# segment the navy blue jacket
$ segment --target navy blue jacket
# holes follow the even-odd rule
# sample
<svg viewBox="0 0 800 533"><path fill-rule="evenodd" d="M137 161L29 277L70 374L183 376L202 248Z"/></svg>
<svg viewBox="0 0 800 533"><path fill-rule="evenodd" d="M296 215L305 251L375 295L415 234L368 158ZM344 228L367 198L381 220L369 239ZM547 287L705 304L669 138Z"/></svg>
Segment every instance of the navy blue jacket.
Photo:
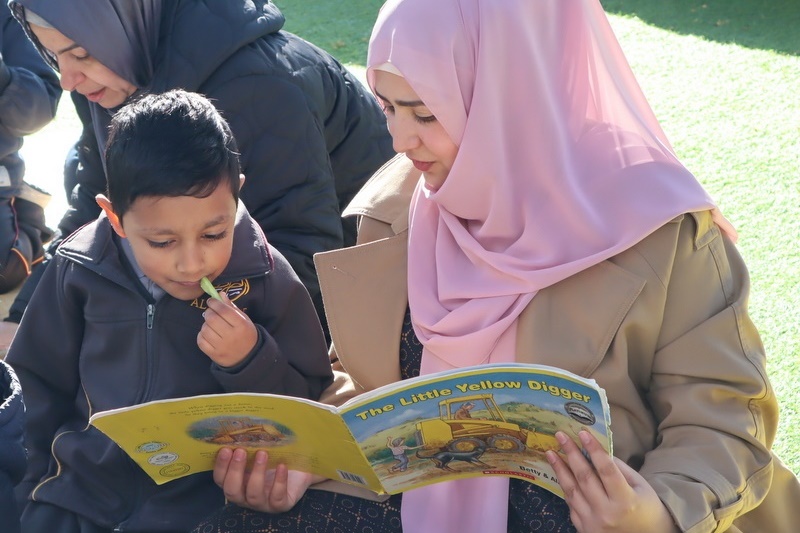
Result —
<svg viewBox="0 0 800 533"><path fill-rule="evenodd" d="M26 457L23 442L24 409L20 384L12 368L0 359L0 517L2 517L3 531L10 533L19 533L18 511L16 507L13 488L22 478L25 471Z"/></svg>
<svg viewBox="0 0 800 533"><path fill-rule="evenodd" d="M20 324L6 359L16 371L26 395L27 417L25 436L30 463L16 497L51 503L85 517L103 527L125 531L184 531L225 501L221 490L213 482L210 473L199 473L158 486L107 437L86 423L92 413L160 399L238 391L267 392L315 399L333 379L323 334L308 293L281 254L265 243L262 231L240 204L234 235L233 254L224 272L215 281L256 324L260 339L252 354L240 365L229 370L215 365L197 346L197 335L202 325L207 297L185 302L165 295L156 302L134 274L105 215L66 238L46 270Z"/></svg>

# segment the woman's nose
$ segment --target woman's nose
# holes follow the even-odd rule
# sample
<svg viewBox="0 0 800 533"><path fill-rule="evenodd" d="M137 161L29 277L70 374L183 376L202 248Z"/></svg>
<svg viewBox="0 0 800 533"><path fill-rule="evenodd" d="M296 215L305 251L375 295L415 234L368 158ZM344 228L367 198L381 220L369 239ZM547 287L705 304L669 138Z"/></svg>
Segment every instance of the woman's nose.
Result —
<svg viewBox="0 0 800 533"><path fill-rule="evenodd" d="M58 64L60 76L60 84L63 90L72 92L77 86L84 78L83 74L67 59L58 58Z"/></svg>
<svg viewBox="0 0 800 533"><path fill-rule="evenodd" d="M400 154L416 148L420 145L420 139L412 125L402 118L393 117L388 121L389 131L393 140L393 149Z"/></svg>

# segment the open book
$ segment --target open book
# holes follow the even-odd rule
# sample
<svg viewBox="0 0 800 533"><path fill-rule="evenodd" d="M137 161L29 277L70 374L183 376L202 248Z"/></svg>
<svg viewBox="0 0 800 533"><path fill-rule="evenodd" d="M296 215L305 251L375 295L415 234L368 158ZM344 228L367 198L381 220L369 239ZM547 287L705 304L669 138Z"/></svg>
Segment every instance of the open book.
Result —
<svg viewBox="0 0 800 533"><path fill-rule="evenodd" d="M233 393L157 401L95 414L89 422L112 439L159 484L198 472L212 470L217 451L223 446L247 448L252 455L258 449L268 450L270 466L285 462L290 468L310 472L370 490L378 494L393 494L428 484L461 477L495 475L520 478L530 481L564 497L543 452L561 448L553 435L560 429L580 444L576 434L583 428L591 432L611 454L609 409L604 391L594 382L553 367L524 364L492 364L453 370L396 382L352 399L338 408L308 400L269 394Z"/></svg>

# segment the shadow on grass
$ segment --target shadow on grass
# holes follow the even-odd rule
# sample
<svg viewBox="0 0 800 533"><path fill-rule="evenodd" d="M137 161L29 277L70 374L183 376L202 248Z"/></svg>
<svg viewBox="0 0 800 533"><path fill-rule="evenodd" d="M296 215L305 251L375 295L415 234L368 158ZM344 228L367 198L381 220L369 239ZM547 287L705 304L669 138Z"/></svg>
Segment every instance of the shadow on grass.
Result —
<svg viewBox="0 0 800 533"><path fill-rule="evenodd" d="M749 48L770 50L791 55L800 55L800 1L794 0L600 0L608 14L633 15L648 24L678 33L699 36L709 40L724 43L732 43Z"/></svg>

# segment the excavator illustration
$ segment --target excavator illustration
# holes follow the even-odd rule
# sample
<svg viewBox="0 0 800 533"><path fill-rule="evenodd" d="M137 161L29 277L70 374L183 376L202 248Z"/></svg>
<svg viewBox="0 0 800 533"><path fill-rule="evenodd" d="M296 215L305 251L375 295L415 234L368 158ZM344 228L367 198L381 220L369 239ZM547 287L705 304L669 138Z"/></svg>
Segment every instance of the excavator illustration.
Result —
<svg viewBox="0 0 800 533"><path fill-rule="evenodd" d="M505 452L521 452L529 449L544 453L548 450L560 450L560 445L553 435L525 429L512 422L508 422L496 403L492 394L478 394L446 399L439 402L439 418L420 421L416 425L417 443L428 449L435 448L456 452L468 452L479 447ZM471 411L481 413L481 419L464 413L465 404L473 404Z"/></svg>

